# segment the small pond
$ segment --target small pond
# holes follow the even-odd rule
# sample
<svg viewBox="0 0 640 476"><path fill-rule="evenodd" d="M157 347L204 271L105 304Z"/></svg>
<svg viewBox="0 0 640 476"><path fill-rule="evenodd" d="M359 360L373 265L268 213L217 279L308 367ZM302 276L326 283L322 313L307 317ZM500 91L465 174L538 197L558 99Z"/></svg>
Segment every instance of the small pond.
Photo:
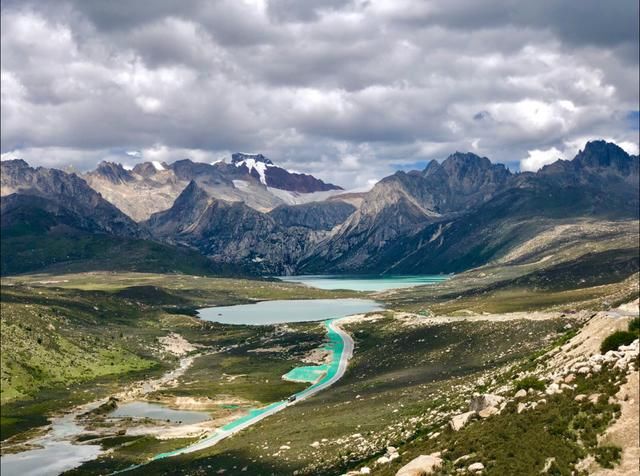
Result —
<svg viewBox="0 0 640 476"><path fill-rule="evenodd" d="M205 412L189 410L175 410L158 403L140 402L129 402L121 405L108 415L109 417L116 418L124 418L128 417L135 418L147 418L155 420L168 421L175 423L192 424L210 420L209 414Z"/></svg>

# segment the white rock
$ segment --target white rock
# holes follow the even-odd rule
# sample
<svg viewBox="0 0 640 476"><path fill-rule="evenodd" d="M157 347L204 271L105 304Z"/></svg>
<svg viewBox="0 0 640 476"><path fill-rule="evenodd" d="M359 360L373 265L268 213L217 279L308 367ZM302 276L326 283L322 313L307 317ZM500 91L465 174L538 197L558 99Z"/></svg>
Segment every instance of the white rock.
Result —
<svg viewBox="0 0 640 476"><path fill-rule="evenodd" d="M481 462L477 462L468 466L468 471L473 472L480 471L484 470L484 466Z"/></svg>
<svg viewBox="0 0 640 476"><path fill-rule="evenodd" d="M376 463L377 465L386 464L390 462L390 459L386 456L380 456L376 461Z"/></svg>
<svg viewBox="0 0 640 476"><path fill-rule="evenodd" d="M421 455L399 469L395 476L426 476L434 473L435 470L439 469L442 465L442 458L432 455Z"/></svg>
<svg viewBox="0 0 640 476"><path fill-rule="evenodd" d="M521 402L517 404L517 408L516 409L518 414L522 413L527 407L527 406L525 403Z"/></svg>
<svg viewBox="0 0 640 476"><path fill-rule="evenodd" d="M484 394L482 395L474 395L469 403L469 410L478 412L485 409L489 407L496 407L500 405L505 398L497 395L489 394Z"/></svg>
<svg viewBox="0 0 640 476"><path fill-rule="evenodd" d="M484 409L478 412L478 415L483 419L499 413L499 410L495 407L491 406Z"/></svg>
<svg viewBox="0 0 640 476"><path fill-rule="evenodd" d="M320 447L320 443L319 441L315 441L309 445L312 446L310 447L316 448Z"/></svg>
<svg viewBox="0 0 640 476"><path fill-rule="evenodd" d="M558 384L554 383L552 383L546 388L545 393L548 395L553 395L559 393L561 393L560 387Z"/></svg>
<svg viewBox="0 0 640 476"><path fill-rule="evenodd" d="M371 469L370 468L365 466L360 469L360 474L369 474L371 473Z"/></svg>
<svg viewBox="0 0 640 476"><path fill-rule="evenodd" d="M514 398L523 398L527 396L527 391L524 389L519 389L514 396Z"/></svg>
<svg viewBox="0 0 640 476"><path fill-rule="evenodd" d="M582 366L578 368L577 373L582 374L586 374L590 373L591 370L590 367L586 366Z"/></svg>
<svg viewBox="0 0 640 476"><path fill-rule="evenodd" d="M451 419L449 423L451 428L455 431L459 431L463 427L472 419L475 414L475 411L468 411L470 412L463 413L455 416Z"/></svg>

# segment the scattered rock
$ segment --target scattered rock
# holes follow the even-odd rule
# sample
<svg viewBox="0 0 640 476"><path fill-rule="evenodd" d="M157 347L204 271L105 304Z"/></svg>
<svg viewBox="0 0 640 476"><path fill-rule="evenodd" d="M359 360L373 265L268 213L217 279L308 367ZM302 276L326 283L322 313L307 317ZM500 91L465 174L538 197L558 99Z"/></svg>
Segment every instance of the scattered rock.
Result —
<svg viewBox="0 0 640 476"><path fill-rule="evenodd" d="M561 392L560 386L556 383L552 383L546 388L545 393L548 395L553 395Z"/></svg>
<svg viewBox="0 0 640 476"><path fill-rule="evenodd" d="M484 466L481 462L477 462L468 466L467 470L471 472L476 472L484 470Z"/></svg>
<svg viewBox="0 0 640 476"><path fill-rule="evenodd" d="M463 427L475 416L476 412L474 411L471 411L454 416L449 422L451 429L455 431L459 431Z"/></svg>
<svg viewBox="0 0 640 476"><path fill-rule="evenodd" d="M442 460L440 457L433 455L420 455L399 470L396 474L396 476L426 476L432 474L442 466Z"/></svg>
<svg viewBox="0 0 640 476"><path fill-rule="evenodd" d="M527 391L524 389L519 389L514 396L514 398L523 398L527 396Z"/></svg>
<svg viewBox="0 0 640 476"><path fill-rule="evenodd" d="M588 399L591 403L595 404L597 403L599 399L601 394L599 393L595 393L590 395L589 395Z"/></svg>
<svg viewBox="0 0 640 476"><path fill-rule="evenodd" d="M475 454L468 454L460 457L453 461L453 464L456 465L461 462L465 461L473 456Z"/></svg>
<svg viewBox="0 0 640 476"><path fill-rule="evenodd" d="M477 412L481 411L489 407L497 407L504 401L504 397L496 395L490 394L485 394L481 395L474 395L469 403L469 410Z"/></svg>
<svg viewBox="0 0 640 476"><path fill-rule="evenodd" d="M491 406L484 409L478 412L479 416L484 419L499 413L499 410L495 407Z"/></svg>

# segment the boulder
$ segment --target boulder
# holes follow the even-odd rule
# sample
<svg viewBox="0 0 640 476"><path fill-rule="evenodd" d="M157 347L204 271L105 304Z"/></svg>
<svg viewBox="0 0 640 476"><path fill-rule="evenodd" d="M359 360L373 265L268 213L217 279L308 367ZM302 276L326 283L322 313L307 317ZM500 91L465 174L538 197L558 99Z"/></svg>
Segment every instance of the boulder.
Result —
<svg viewBox="0 0 640 476"><path fill-rule="evenodd" d="M433 474L438 469L442 466L442 460L440 457L433 455L420 455L404 466L396 473L396 476L425 476Z"/></svg>
<svg viewBox="0 0 640 476"><path fill-rule="evenodd" d="M481 411L489 407L497 407L504 401L504 397L496 395L490 394L485 394L481 395L474 395L469 403L469 410L477 412Z"/></svg>
<svg viewBox="0 0 640 476"><path fill-rule="evenodd" d="M479 416L484 419L499 413L499 409L495 407L491 406L490 406L478 412Z"/></svg>
<svg viewBox="0 0 640 476"><path fill-rule="evenodd" d="M459 431L463 427L475 416L476 412L474 411L471 411L454 416L449 423L452 430Z"/></svg>
<svg viewBox="0 0 640 476"><path fill-rule="evenodd" d="M527 396L527 391L524 389L520 389L515 393L514 398L523 398Z"/></svg>
<svg viewBox="0 0 640 476"><path fill-rule="evenodd" d="M468 471L472 472L476 472L484 470L484 466L481 462L477 462L468 466Z"/></svg>
<svg viewBox="0 0 640 476"><path fill-rule="evenodd" d="M555 383L552 383L546 388L545 393L548 395L553 395L559 393L561 393L561 390L559 385Z"/></svg>

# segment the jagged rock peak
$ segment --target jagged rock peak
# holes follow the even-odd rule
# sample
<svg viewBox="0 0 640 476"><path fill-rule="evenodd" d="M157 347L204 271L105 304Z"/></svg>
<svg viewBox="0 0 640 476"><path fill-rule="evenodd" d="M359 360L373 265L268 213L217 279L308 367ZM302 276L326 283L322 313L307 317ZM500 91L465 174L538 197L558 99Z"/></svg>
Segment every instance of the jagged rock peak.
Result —
<svg viewBox="0 0 640 476"><path fill-rule="evenodd" d="M115 184L135 180L131 172L127 170L119 163L115 163L106 161L101 161L96 169L95 174L101 176Z"/></svg>
<svg viewBox="0 0 640 476"><path fill-rule="evenodd" d="M29 164L24 160L22 159L12 159L8 160L2 161L2 165L13 168L22 169L30 168Z"/></svg>
<svg viewBox="0 0 640 476"><path fill-rule="evenodd" d="M274 165L271 160L260 153L256 154L252 154L236 152L232 154L232 164L239 165L244 162L252 161L256 163L263 163L267 165Z"/></svg>
<svg viewBox="0 0 640 476"><path fill-rule="evenodd" d="M630 161L630 155L617 145L603 140L589 141L585 146L584 150L579 151L574 160L574 162L582 166L592 168L608 167L613 166L617 168L627 168Z"/></svg>

